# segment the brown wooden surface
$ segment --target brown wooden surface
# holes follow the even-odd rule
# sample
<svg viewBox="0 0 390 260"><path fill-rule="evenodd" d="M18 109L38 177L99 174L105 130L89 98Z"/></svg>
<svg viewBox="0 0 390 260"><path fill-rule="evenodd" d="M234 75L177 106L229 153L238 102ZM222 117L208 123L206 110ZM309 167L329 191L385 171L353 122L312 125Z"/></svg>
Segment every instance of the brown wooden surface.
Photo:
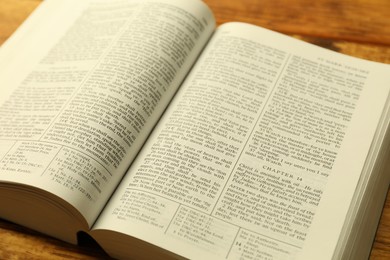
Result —
<svg viewBox="0 0 390 260"><path fill-rule="evenodd" d="M230 21L241 21L259 25L272 30L278 31L333 50L358 57L390 64L390 0L256 0L237 0L232 1L218 0L204 0L215 13L218 24ZM73 246L57 240L8 222L0 220L0 259L97 259L108 258L99 248L93 246L85 247ZM20 24L39 4L42 0L0 0L0 45L11 35ZM390 259L390 195L388 195L384 208L370 259Z"/></svg>

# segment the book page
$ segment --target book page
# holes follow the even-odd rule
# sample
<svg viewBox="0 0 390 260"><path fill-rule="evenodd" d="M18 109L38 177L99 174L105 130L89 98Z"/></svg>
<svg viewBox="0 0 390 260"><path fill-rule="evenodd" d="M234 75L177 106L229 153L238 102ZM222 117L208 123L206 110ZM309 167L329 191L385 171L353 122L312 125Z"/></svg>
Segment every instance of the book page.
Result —
<svg viewBox="0 0 390 260"><path fill-rule="evenodd" d="M70 1L50 0L44 2L26 23L2 48L0 54L0 84L2 88L0 99L0 181L32 185L49 191L66 200L81 212L91 225L118 183L194 62L214 29L215 22L209 9L200 1L189 2L174 0L148 1L127 0L115 1L92 0L86 1Z"/></svg>
<svg viewBox="0 0 390 260"><path fill-rule="evenodd" d="M315 228L330 231L326 234L315 234L315 241L323 246L323 240L332 245L322 254L330 256L339 233L382 112L390 88L389 79L385 81L383 75L389 74L389 67L338 54L255 26L237 23L228 23L219 28L132 167L94 228L112 230L139 238L188 258L267 259L305 259L298 256L306 250L306 240L311 235L313 220L332 218L325 226ZM318 216L317 212L325 197L339 197L339 204ZM337 190L332 185L337 182Z"/></svg>

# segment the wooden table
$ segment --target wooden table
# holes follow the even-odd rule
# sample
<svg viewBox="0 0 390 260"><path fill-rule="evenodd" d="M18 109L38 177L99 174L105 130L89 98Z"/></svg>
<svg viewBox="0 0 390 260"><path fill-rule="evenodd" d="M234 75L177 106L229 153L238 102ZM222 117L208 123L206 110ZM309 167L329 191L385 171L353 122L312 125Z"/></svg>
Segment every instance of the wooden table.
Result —
<svg viewBox="0 0 390 260"><path fill-rule="evenodd" d="M371 60L390 63L390 1L386 0L281 0L242 0L236 1L204 0L214 11L219 24L229 21L241 21L259 25L277 31L284 33L339 52ZM8 222L0 220L0 259L100 259L109 258L96 246L81 247L70 245ZM2 44L42 0L0 0L0 44ZM388 195L371 254L370 259L390 259L390 195Z"/></svg>

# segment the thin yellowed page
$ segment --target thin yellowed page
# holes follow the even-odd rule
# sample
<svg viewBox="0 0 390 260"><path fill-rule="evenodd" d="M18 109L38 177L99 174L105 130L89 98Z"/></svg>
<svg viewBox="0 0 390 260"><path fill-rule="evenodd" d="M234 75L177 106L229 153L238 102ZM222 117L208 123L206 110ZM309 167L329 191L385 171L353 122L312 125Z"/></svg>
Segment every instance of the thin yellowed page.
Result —
<svg viewBox="0 0 390 260"><path fill-rule="evenodd" d="M215 22L209 9L200 1L189 2L172 0L140 1L135 0L121 1L107 1L49 0L44 2L33 15L0 50L0 182L7 184L25 184L46 190L63 199L79 210L89 224L93 223L147 137L196 59L214 29Z"/></svg>
<svg viewBox="0 0 390 260"><path fill-rule="evenodd" d="M93 229L107 229L133 236L188 258L205 259L237 259L241 257L259 259L314 259L311 254L306 258L299 256L308 250L316 253L315 258L329 259L333 253L389 92L389 67L337 54L255 26L238 23L228 23L219 28L132 166ZM108 251L118 257L124 257L119 239L107 243ZM103 243L116 235L102 232L98 236Z"/></svg>

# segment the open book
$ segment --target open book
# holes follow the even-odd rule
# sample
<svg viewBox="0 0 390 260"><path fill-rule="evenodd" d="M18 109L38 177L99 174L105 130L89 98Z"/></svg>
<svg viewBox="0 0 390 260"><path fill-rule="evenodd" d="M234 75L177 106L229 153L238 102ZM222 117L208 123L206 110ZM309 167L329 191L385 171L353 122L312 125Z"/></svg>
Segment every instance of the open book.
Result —
<svg viewBox="0 0 390 260"><path fill-rule="evenodd" d="M256 26L240 23L228 23L216 28L212 12L199 0L114 1L110 0L46 0L2 47L0 53L0 217L75 244L80 231L88 233L114 258L127 258L256 259L363 259L368 256L389 183L389 175L385 173L389 143L388 129L389 115L390 66L338 54Z"/></svg>

